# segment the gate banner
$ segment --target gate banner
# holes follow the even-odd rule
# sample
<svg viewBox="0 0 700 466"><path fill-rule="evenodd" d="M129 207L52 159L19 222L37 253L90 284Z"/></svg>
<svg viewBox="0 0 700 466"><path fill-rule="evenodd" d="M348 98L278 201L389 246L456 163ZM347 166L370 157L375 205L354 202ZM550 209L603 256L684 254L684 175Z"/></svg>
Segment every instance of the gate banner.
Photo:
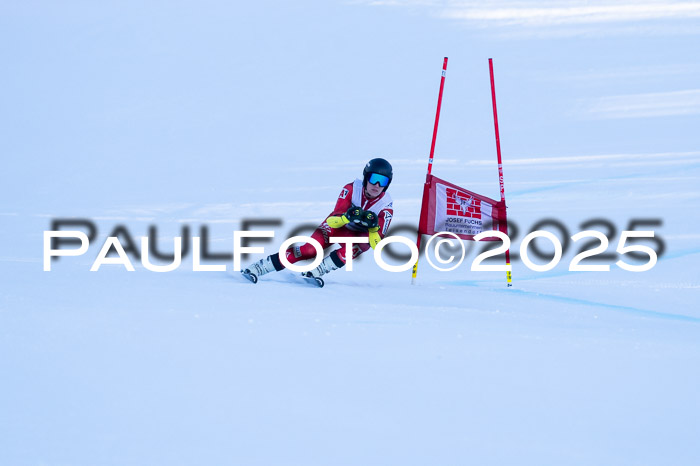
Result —
<svg viewBox="0 0 700 466"><path fill-rule="evenodd" d="M419 229L420 234L432 235L442 232L450 232L465 240L471 240L482 231L495 230L504 231L506 224L498 221L505 218L505 203L488 198L443 180L429 174L424 188ZM493 237L482 239L488 241L499 241L498 238Z"/></svg>

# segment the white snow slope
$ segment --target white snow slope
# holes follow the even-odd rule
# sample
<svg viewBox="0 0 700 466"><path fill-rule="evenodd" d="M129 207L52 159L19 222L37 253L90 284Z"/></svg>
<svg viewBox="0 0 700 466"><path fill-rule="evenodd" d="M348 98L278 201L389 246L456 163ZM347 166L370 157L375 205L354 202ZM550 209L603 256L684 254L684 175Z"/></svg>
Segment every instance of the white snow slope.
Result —
<svg viewBox="0 0 700 466"><path fill-rule="evenodd" d="M700 466L700 85L700 3L686 0L505 0L485 2L455 0L63 1L2 1L0 8L0 466L296 466ZM108 235L120 227L137 244L153 225L158 251L169 252L186 226L191 236L208 226L210 252L230 254L245 220L276 220L273 239L245 263L274 252L298 225L318 225L332 209L342 186L356 178L369 158L384 157L394 165L392 233L414 240L444 57L449 56L433 174L488 197L499 199L488 60L494 58L505 184L514 258L525 235L539 224L562 240L591 227L609 235L610 272L570 272L567 266L583 245L569 243L560 263L549 272L535 272L513 259L513 286L507 289L503 272L471 272L469 266L482 246L470 243L467 260L453 272L438 273L422 258L416 286L409 274L382 271L368 252L352 270L329 273L324 289L312 288L287 271L264 276L256 286L242 279L227 258L224 272L193 272L191 251L173 273L149 272L135 259L133 273L116 264L89 271ZM43 271L43 234L56 218L93 221L98 233L85 255L54 260L50 272ZM634 221L638 230L652 229L664 251L654 269L636 274L616 267L618 237ZM547 251L546 240L531 245Z"/></svg>
<svg viewBox="0 0 700 466"><path fill-rule="evenodd" d="M256 286L241 279L226 260L227 272L192 272L190 253L177 271L162 274L146 271L137 261L135 273L115 264L88 271L108 233L122 223L136 239L156 224L160 250L172 250L172 239L183 225L211 227L210 250L231 253L234 233L243 218L280 218L283 222L265 253L272 253L296 223L318 222L330 211L340 187L360 173L365 159L334 161L310 171L272 163L265 169L268 189L260 189L253 173L233 173L225 192L231 203L178 202L160 204L101 197L70 208L51 207L3 211L2 242L5 246L0 264L0 465L182 464L319 465L529 464L690 465L700 462L697 433L700 429L700 323L698 259L700 152L663 154L620 154L551 160L506 158L505 175L510 215L520 228L513 250L534 223L549 216L563 221L572 236L587 219L606 217L621 231L633 217L663 219L655 229L667 249L652 271L629 273L611 263L611 272L568 272L568 264L578 247L570 246L561 263L551 272L537 273L514 261L514 287L507 289L503 272L469 272L474 249L461 267L441 274L422 261L417 286L410 285L410 273L382 272L368 253L356 263L354 272L335 271L321 290L304 285L289 271L263 277ZM86 256L56 260L50 273L42 271L42 234L56 217L90 217L100 229ZM395 158L395 223L416 222L425 160ZM435 174L494 198L498 191L495 160L436 160ZM142 188L144 199L159 198Z"/></svg>

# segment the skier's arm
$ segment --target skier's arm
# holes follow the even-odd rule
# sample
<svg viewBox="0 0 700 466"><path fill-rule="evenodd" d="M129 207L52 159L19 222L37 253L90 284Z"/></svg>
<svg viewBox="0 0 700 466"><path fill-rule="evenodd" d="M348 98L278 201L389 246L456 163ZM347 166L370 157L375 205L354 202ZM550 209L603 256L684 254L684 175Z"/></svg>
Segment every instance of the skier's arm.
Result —
<svg viewBox="0 0 700 466"><path fill-rule="evenodd" d="M389 207L384 209L379 213L378 232L383 239L385 237L393 217L393 208Z"/></svg>
<svg viewBox="0 0 700 466"><path fill-rule="evenodd" d="M351 206L345 213L339 216L330 216L326 219L326 223L332 228L340 228L351 222L361 221L363 212L361 208L355 206Z"/></svg>
<svg viewBox="0 0 700 466"><path fill-rule="evenodd" d="M387 232L393 215L393 209L388 208L382 210L379 215L378 220L377 226L369 229L369 242L370 246L374 249L379 242L383 239Z"/></svg>
<svg viewBox="0 0 700 466"><path fill-rule="evenodd" d="M337 200L335 207L329 216L340 216L348 211L349 208L352 207L353 183L348 183L342 188Z"/></svg>
<svg viewBox="0 0 700 466"><path fill-rule="evenodd" d="M352 219L348 217L350 210L353 206L352 203L353 183L348 183L342 188L337 200L335 207L328 217L326 219L326 223L332 228L340 228L349 223Z"/></svg>

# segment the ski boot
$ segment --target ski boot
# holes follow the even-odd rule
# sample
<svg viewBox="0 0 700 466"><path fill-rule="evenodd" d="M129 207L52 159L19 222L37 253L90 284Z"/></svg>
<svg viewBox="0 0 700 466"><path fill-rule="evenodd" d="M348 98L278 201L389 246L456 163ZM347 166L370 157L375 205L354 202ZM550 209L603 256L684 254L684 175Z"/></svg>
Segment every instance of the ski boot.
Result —
<svg viewBox="0 0 700 466"><path fill-rule="evenodd" d="M337 251L333 251L330 255L323 259L323 261L315 268L309 271L302 273L302 277L309 281L313 280L319 287L324 287L324 280L320 277L334 270L336 270L344 266L345 264L340 258Z"/></svg>
<svg viewBox="0 0 700 466"><path fill-rule="evenodd" d="M257 283L259 277L266 274L271 272L281 270L275 266L275 262L273 256L269 256L252 264L241 272L242 275L253 283ZM278 262L280 260L277 258Z"/></svg>

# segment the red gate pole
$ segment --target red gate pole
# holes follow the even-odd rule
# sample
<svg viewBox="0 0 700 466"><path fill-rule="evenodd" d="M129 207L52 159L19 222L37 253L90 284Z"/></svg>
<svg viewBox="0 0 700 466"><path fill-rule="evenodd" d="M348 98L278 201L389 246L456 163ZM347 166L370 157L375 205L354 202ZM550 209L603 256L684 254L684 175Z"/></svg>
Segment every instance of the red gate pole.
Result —
<svg viewBox="0 0 700 466"><path fill-rule="evenodd" d="M440 114L444 85L446 74L446 69L448 61L448 57L444 57L442 69L440 86L435 120L431 145L430 153L427 170L425 185L428 185L430 179L434 157L434 153ZM421 211L419 219L419 225L417 233L417 238L416 242L419 253L420 251L422 235L420 231L420 220L424 214L423 210L424 202L421 202ZM418 259L417 259L413 267L412 274L412 284L415 284L415 280L417 275Z"/></svg>
<svg viewBox="0 0 700 466"><path fill-rule="evenodd" d="M503 219L499 218L499 230L504 232L507 236L508 232L504 183L502 161L498 121L493 67L493 62L492 58L489 58L489 65L491 89L493 110L495 134L497 154L501 201L503 208ZM509 249L507 249L505 254L506 264L508 268L507 273L507 285L508 287L512 286L512 279L510 259Z"/></svg>

